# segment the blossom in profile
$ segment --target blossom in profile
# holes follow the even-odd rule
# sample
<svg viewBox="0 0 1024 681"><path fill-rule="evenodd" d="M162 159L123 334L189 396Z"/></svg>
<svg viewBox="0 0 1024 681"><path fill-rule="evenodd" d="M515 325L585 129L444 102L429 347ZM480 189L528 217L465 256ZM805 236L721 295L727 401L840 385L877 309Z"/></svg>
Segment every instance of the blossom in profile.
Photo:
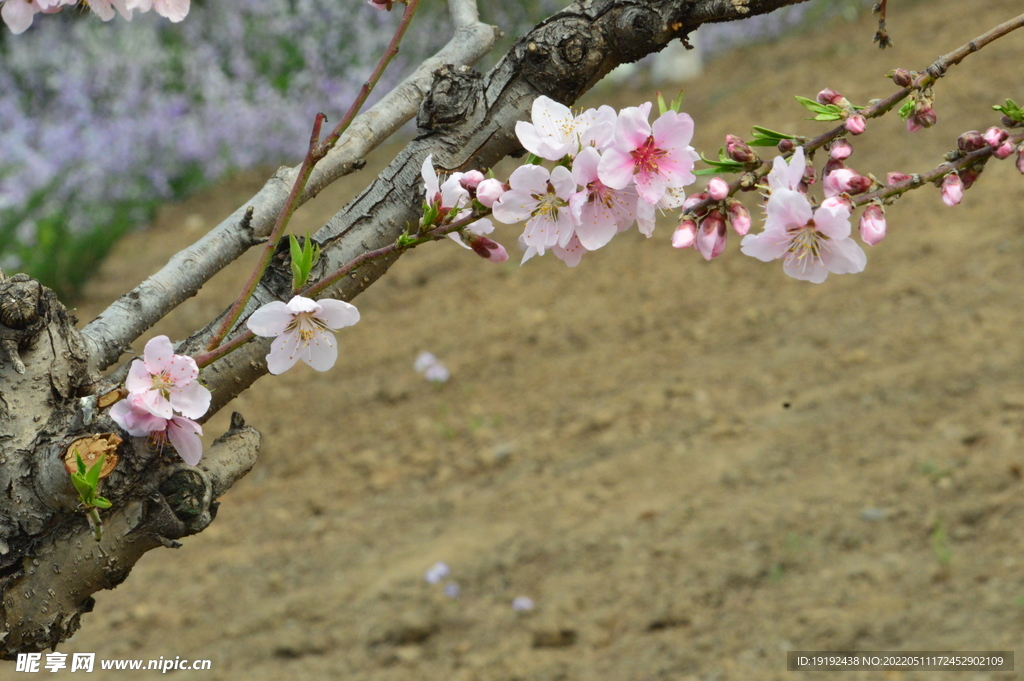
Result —
<svg viewBox="0 0 1024 681"><path fill-rule="evenodd" d="M428 206L436 207L443 217L453 210L457 210L463 208L469 200L469 192L460 182L462 173L454 173L442 183L433 167L432 154L426 157L421 168L421 174L425 187L425 201Z"/></svg>
<svg viewBox="0 0 1024 681"><path fill-rule="evenodd" d="M866 267L866 256L862 248L851 238L850 212L845 205L822 206L814 211L806 196L792 190L781 188L773 191L766 208L768 215L764 231L757 235L749 234L742 239L741 252L766 262L782 258L785 271L791 277L816 283L824 282L829 273L839 274L860 272Z"/></svg>
<svg viewBox="0 0 1024 681"><path fill-rule="evenodd" d="M258 336L275 338L266 359L270 374L280 374L292 367L300 359L317 371L326 371L335 365L338 353L333 333L341 328L353 325L359 321L359 313L355 306L343 301L328 299L314 300L296 295L287 303L276 301L266 304L254 312L247 321L248 328Z"/></svg>
<svg viewBox="0 0 1024 681"><path fill-rule="evenodd" d="M692 138L694 126L690 115L668 110L651 125L648 121L650 106L628 107L620 112L616 124L614 139L602 155L598 170L602 183L614 189L625 189L631 182L635 184L639 197L653 206L658 204L670 187L679 188L695 182L693 167L699 156L689 144Z"/></svg>
<svg viewBox="0 0 1024 681"><path fill-rule="evenodd" d="M167 419L154 415L139 393L130 393L128 397L112 406L110 410L110 417L133 437L148 437L162 444L169 441L183 461L192 466L197 465L202 457L203 451L201 438L202 430L200 425L191 419L176 414Z"/></svg>
<svg viewBox="0 0 1024 681"><path fill-rule="evenodd" d="M199 418L208 410L211 400L211 392L198 383L199 368L191 357L174 354L173 347L168 337L161 335L150 340L145 347L143 360L134 360L129 370L125 385L129 392L138 395L142 403L153 415L166 419L171 419L175 410L190 418Z"/></svg>

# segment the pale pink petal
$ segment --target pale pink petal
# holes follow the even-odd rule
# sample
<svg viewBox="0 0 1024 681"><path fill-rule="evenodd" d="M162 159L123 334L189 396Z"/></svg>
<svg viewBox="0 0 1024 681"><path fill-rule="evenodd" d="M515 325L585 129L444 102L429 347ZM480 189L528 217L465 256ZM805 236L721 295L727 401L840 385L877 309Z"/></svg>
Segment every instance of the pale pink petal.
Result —
<svg viewBox="0 0 1024 681"><path fill-rule="evenodd" d="M815 227L817 231L827 236L834 241L846 239L850 236L852 228L849 220L850 211L844 204L834 206L821 206L814 214Z"/></svg>
<svg viewBox="0 0 1024 681"><path fill-rule="evenodd" d="M212 396L209 390L197 382L191 382L183 388L170 393L170 403L172 407L186 417L191 418L198 418L204 415L209 408Z"/></svg>
<svg viewBox="0 0 1024 681"><path fill-rule="evenodd" d="M828 270L820 259L805 256L801 258L791 255L784 260L784 272L788 275L799 280L809 281L813 283L823 283L827 278L828 274Z"/></svg>
<svg viewBox="0 0 1024 681"><path fill-rule="evenodd" d="M528 219L537 205L537 201L530 192L522 190L513 190L504 193L493 205L492 210L493 217L504 224L513 224Z"/></svg>
<svg viewBox="0 0 1024 681"><path fill-rule="evenodd" d="M432 153L425 158L421 168L421 176L424 181L425 187L425 197L428 204L432 204L436 195L440 191L439 186L439 181L436 172L433 167L432 160Z"/></svg>
<svg viewBox="0 0 1024 681"><path fill-rule="evenodd" d="M536 165L524 165L513 171L509 179L509 184L512 190L525 191L531 193L539 193L546 192L546 186L550 176L550 172L542 166Z"/></svg>
<svg viewBox="0 0 1024 681"><path fill-rule="evenodd" d="M691 142L694 130L694 123L691 117L685 113L678 113L670 109L660 116L651 126L652 132L659 147L668 150L674 155L683 151Z"/></svg>
<svg viewBox="0 0 1024 681"><path fill-rule="evenodd" d="M644 144L652 132L651 126L648 120L649 113L645 113L643 109L638 107L627 107L620 111L616 124L614 147L622 151L634 149Z"/></svg>
<svg viewBox="0 0 1024 681"><path fill-rule="evenodd" d="M172 383L180 388L186 386L194 381L199 376L199 370L197 364L191 357L180 355L173 355L171 360L166 363L164 370Z"/></svg>
<svg viewBox="0 0 1024 681"><path fill-rule="evenodd" d="M142 360L136 359L131 364L125 385L129 392L134 393L139 393L147 391L152 387L152 375L146 368Z"/></svg>
<svg viewBox="0 0 1024 681"><path fill-rule="evenodd" d="M811 219L813 215L811 206L807 198L798 192L781 188L772 192L766 207L767 216L766 225L766 230L771 230L777 228L784 229L806 225Z"/></svg>
<svg viewBox="0 0 1024 681"><path fill-rule="evenodd" d="M315 317L321 310L321 306L314 300L300 295L295 295L287 304L288 308L293 314L308 313L312 313Z"/></svg>
<svg viewBox="0 0 1024 681"><path fill-rule="evenodd" d="M31 3L24 0L6 0L0 7L0 16L7 25L13 34L20 34L27 30L33 22L34 15L40 11L39 6L33 2Z"/></svg>
<svg viewBox="0 0 1024 681"><path fill-rule="evenodd" d="M764 262L770 262L783 256L789 248L789 240L786 234L780 230L766 231L759 234L748 234L741 240L741 252Z"/></svg>
<svg viewBox="0 0 1024 681"><path fill-rule="evenodd" d="M284 332L286 328L294 319L294 314L283 301L274 301L264 305L257 310L248 318L246 325L254 334L264 337L275 337Z"/></svg>
<svg viewBox="0 0 1024 681"><path fill-rule="evenodd" d="M357 308L349 303L343 301L331 299L321 299L319 302L322 308L321 312L317 317L323 321L328 327L335 330L356 324L360 319L360 314Z"/></svg>
<svg viewBox="0 0 1024 681"><path fill-rule="evenodd" d="M115 16L115 12L109 0L89 0L89 8L103 21L110 21Z"/></svg>
<svg viewBox="0 0 1024 681"><path fill-rule="evenodd" d="M301 340L298 331L279 334L272 343L270 352L266 358L269 372L277 376L295 365L299 358L299 345Z"/></svg>
<svg viewBox="0 0 1024 681"><path fill-rule="evenodd" d="M163 397L157 390L148 390L137 394L139 397L139 404L154 415L166 419L172 418L173 414L172 405L168 399Z"/></svg>
<svg viewBox="0 0 1024 681"><path fill-rule="evenodd" d="M623 189L630 184L633 178L635 164L628 152L622 151L615 147L610 147L602 154L598 168L599 176L602 183L615 189Z"/></svg>
<svg viewBox="0 0 1024 681"><path fill-rule="evenodd" d="M554 255L565 263L568 267L574 267L578 265L587 249L584 248L575 235L564 248L557 245L552 248Z"/></svg>
<svg viewBox="0 0 1024 681"><path fill-rule="evenodd" d="M636 218L640 232L649 238L652 236L656 223L655 206L639 197L636 204Z"/></svg>
<svg viewBox="0 0 1024 681"><path fill-rule="evenodd" d="M312 368L321 372L326 371L333 367L337 359L338 351L334 336L329 331L316 334L306 342L305 347L300 350L302 360Z"/></svg>
<svg viewBox="0 0 1024 681"><path fill-rule="evenodd" d="M168 438L183 461L189 465L196 466L200 462L203 453L202 442L199 436L203 433L200 425L190 419L181 417L174 417L167 425L166 432Z"/></svg>
<svg viewBox="0 0 1024 681"><path fill-rule="evenodd" d="M153 337L147 344L144 350L144 358L146 369L153 374L158 374L165 370L174 355L173 347L168 337L164 335Z"/></svg>
<svg viewBox="0 0 1024 681"><path fill-rule="evenodd" d="M190 7L190 0L153 0L153 7L157 13L175 23L182 21L188 14Z"/></svg>
<svg viewBox="0 0 1024 681"><path fill-rule="evenodd" d="M865 269L867 259L864 251L853 239L848 238L839 240L831 240L822 252L822 257L825 267L831 272L837 274L859 273Z"/></svg>
<svg viewBox="0 0 1024 681"><path fill-rule="evenodd" d="M542 94L534 100L531 111L533 123L542 135L552 137L563 136L567 128L571 129L571 125L574 118L570 108Z"/></svg>
<svg viewBox="0 0 1024 681"><path fill-rule="evenodd" d="M557 166L551 172L550 177L550 181L555 190L556 195L566 201L577 189L577 183L573 178L570 170L563 166Z"/></svg>

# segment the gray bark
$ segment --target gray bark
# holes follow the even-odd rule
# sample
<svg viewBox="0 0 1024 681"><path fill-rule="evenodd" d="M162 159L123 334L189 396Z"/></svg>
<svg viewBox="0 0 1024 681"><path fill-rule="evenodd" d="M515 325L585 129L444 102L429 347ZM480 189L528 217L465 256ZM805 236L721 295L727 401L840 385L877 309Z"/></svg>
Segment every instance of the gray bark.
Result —
<svg viewBox="0 0 1024 681"><path fill-rule="evenodd" d="M93 605L92 593L123 582L141 554L203 530L216 515L216 498L255 464L261 437L236 414L229 429L205 455L198 469L184 465L174 456L154 451L143 439L126 437L117 447L118 464L100 490L114 505L104 513L105 536L96 544L63 465L70 443L84 436L121 432L107 414L104 398L123 378L128 362L102 381L97 372L116 362L125 348L229 262L267 233L294 171L284 169L250 204L257 207L251 226L240 228L245 207L192 247L175 256L161 272L120 299L81 332L54 294L21 275L0 282L0 622L0 657L52 647L72 635ZM768 12L803 0L583 0L548 19L518 41L496 67L485 76L459 64L430 69L433 84L418 111L419 134L357 198L339 212L314 236L323 248L319 277L365 252L394 243L408 224L418 221L423 189L419 171L425 156L433 153L435 165L450 171L489 167L505 156L522 151L513 133L515 121L526 119L533 100L543 94L570 105L614 67L656 51L705 22L733 20ZM258 339L204 369L203 380L213 391L212 415L265 374L269 341ZM395 130L394 118L379 110L390 122L364 118L365 134L321 169L307 193L309 197L365 154L365 139ZM494 37L494 30L480 25L470 2L450 0L464 42L476 45L459 53L468 61ZM350 301L385 273L396 258L369 263L323 295ZM270 301L288 297L290 278L287 266L267 272L245 314ZM177 347L178 353L197 354L209 338L216 320Z"/></svg>

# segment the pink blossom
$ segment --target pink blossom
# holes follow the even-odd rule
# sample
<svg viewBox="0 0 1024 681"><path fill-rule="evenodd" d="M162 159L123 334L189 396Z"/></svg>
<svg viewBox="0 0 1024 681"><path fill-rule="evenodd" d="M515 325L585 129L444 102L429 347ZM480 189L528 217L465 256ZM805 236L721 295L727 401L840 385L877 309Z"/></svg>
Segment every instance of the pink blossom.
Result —
<svg viewBox="0 0 1024 681"><path fill-rule="evenodd" d="M999 159L1004 159L1009 157L1013 152L1015 147L1013 143L1009 141L1005 141L992 152L994 156Z"/></svg>
<svg viewBox="0 0 1024 681"><path fill-rule="evenodd" d="M668 110L651 125L648 120L649 105L642 107L629 107L621 111L616 123L614 140L603 153L598 169L603 184L614 189L624 189L633 181L641 199L654 207L662 200L669 188L681 188L696 181L692 169L699 156L689 144L693 134L693 122L689 115Z"/></svg>
<svg viewBox="0 0 1024 681"><path fill-rule="evenodd" d="M115 9L125 19L130 21L132 17L132 9L128 8L126 3L131 0L90 0L88 4L91 10L98 15L101 20L105 21L109 21L115 17Z"/></svg>
<svg viewBox="0 0 1024 681"><path fill-rule="evenodd" d="M110 409L110 417L133 437L148 436L160 442L168 440L182 459L188 464L194 466L198 464L202 457L203 451L201 438L202 428L198 423L186 417L175 415L168 419L161 418L151 413L141 394L131 392L127 398L117 403Z"/></svg>
<svg viewBox="0 0 1024 681"><path fill-rule="evenodd" d="M949 207L953 207L961 202L963 197L964 186L962 180L956 172L947 174L942 183L941 190L943 203Z"/></svg>
<svg viewBox="0 0 1024 681"><path fill-rule="evenodd" d="M748 234L751 227L751 220L749 212L739 201L731 201L728 205L727 209L729 220L737 234L742 237Z"/></svg>
<svg viewBox="0 0 1024 681"><path fill-rule="evenodd" d="M859 222L859 231L862 241L872 246L876 245L885 238L887 230L887 226L884 214L884 210L882 206L876 203L872 203L867 206L862 215Z"/></svg>
<svg viewBox="0 0 1024 681"><path fill-rule="evenodd" d="M587 250L581 243L575 234L564 247L556 245L552 249L552 253L569 267L574 267L578 265Z"/></svg>
<svg viewBox="0 0 1024 681"><path fill-rule="evenodd" d="M791 277L816 283L825 281L829 273L843 274L863 271L867 261L863 249L850 238L851 226L849 220L850 212L843 207L820 207L814 211L806 196L788 189L778 189L773 192L766 207L768 215L764 231L757 235L749 234L741 241L741 252L766 262L778 259L784 259L784 271Z"/></svg>
<svg viewBox="0 0 1024 681"><path fill-rule="evenodd" d="M482 181L476 188L476 199L483 205L488 208L492 208L494 204L507 189L507 187L497 179L490 178Z"/></svg>
<svg viewBox="0 0 1024 681"><path fill-rule="evenodd" d="M572 175L575 182L584 188L569 198L570 210L576 224L575 233L583 247L588 250L595 250L607 244L615 234L629 228L636 219L637 195L632 189L618 190L607 187L599 178L598 168L601 156L595 148L587 147L578 154L573 164Z"/></svg>
<svg viewBox="0 0 1024 681"><path fill-rule="evenodd" d="M145 345L144 360L133 360L125 384L129 392L140 395L142 402L151 413L162 418L171 419L174 409L191 418L198 418L207 412L211 401L211 392L197 382L199 371L197 364L191 357L174 354L172 345L167 336L156 336Z"/></svg>
<svg viewBox="0 0 1024 681"><path fill-rule="evenodd" d="M679 249L683 249L693 247L696 241L697 231L697 223L692 219L683 219L672 236L672 247Z"/></svg>
<svg viewBox="0 0 1024 681"><path fill-rule="evenodd" d="M421 174L425 187L425 202L429 205L437 208L442 218L453 210L458 210L464 207L469 198L469 192L460 184L461 173L454 174L441 183L433 166L431 154L426 157L421 168Z"/></svg>
<svg viewBox="0 0 1024 681"><path fill-rule="evenodd" d="M850 157L853 151L852 147L848 141L842 137L831 142L829 149L829 154L831 159L837 161L842 161Z"/></svg>
<svg viewBox="0 0 1024 681"><path fill-rule="evenodd" d="M714 177L709 182L707 188L707 192L710 197L716 201L720 201L726 198L729 194L729 185L726 181L719 177Z"/></svg>
<svg viewBox="0 0 1024 681"><path fill-rule="evenodd" d="M335 364L338 352L333 333L341 328L353 325L359 321L359 313L355 306L343 301L328 299L314 300L296 295L286 304L281 301L274 301L263 306L254 312L247 321L248 328L258 336L275 338L266 359L270 374L280 374L292 367L300 359L317 371L326 371Z"/></svg>
<svg viewBox="0 0 1024 681"><path fill-rule="evenodd" d="M168 19L174 23L182 21L188 14L190 7L190 0L127 0L126 5L128 10L137 9L142 12L148 12L151 8L158 14Z"/></svg>
<svg viewBox="0 0 1024 681"><path fill-rule="evenodd" d="M476 235L471 235L468 239L470 248L478 255L492 262L500 263L508 260L508 255L506 249L500 244L484 236Z"/></svg>
<svg viewBox="0 0 1024 681"><path fill-rule="evenodd" d="M532 123L521 121L516 124L516 134L524 148L537 156L548 160L557 161L568 155L575 156L581 147L592 144L603 146L614 132L615 112L610 106L602 106L599 110L591 109L577 116L566 106L543 95L534 100L532 107Z"/></svg>
<svg viewBox="0 0 1024 681"><path fill-rule="evenodd" d="M998 147L1008 138L1009 134L1005 129L994 126L988 129L984 135L984 139L989 146Z"/></svg>
<svg viewBox="0 0 1024 681"><path fill-rule="evenodd" d="M522 238L526 246L535 248L538 254L543 255L545 249L558 245L564 246L572 237L575 229L569 207L569 199L576 190L576 184L567 168L558 165L552 172L539 165L526 165L516 169L509 178L510 191L504 193L493 205L493 216L502 223L513 224L526 219L527 223Z"/></svg>
<svg viewBox="0 0 1024 681"><path fill-rule="evenodd" d="M863 192L870 188L871 182L869 178L862 176L852 169L846 168L840 168L829 173L826 177L824 183L824 190L826 197L830 197L843 193L855 194Z"/></svg>
<svg viewBox="0 0 1024 681"><path fill-rule="evenodd" d="M806 165L803 146L796 148L791 157L788 164L783 156L775 156L772 169L767 176L768 183L770 190L785 189L797 191L804 180Z"/></svg>
<svg viewBox="0 0 1024 681"><path fill-rule="evenodd" d="M726 246L727 234L727 225L719 210L715 209L710 212L702 221L696 237L696 248L707 261L717 257L723 252Z"/></svg>
<svg viewBox="0 0 1024 681"><path fill-rule="evenodd" d="M866 120L864 116L860 114L853 114L845 119L844 126L848 132L854 135L860 135L866 130Z"/></svg>

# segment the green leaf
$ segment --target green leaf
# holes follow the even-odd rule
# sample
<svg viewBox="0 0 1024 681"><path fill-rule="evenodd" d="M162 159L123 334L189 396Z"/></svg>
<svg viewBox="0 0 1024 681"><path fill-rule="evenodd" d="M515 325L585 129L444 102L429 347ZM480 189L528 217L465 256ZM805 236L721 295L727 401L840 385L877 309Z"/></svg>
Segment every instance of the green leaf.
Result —
<svg viewBox="0 0 1024 681"><path fill-rule="evenodd" d="M289 234L291 260L294 263L302 261L303 250L299 243L298 239L293 234Z"/></svg>
<svg viewBox="0 0 1024 681"><path fill-rule="evenodd" d="M537 165L541 164L543 159L539 157L532 153L529 153L526 159L525 164L530 165Z"/></svg>
<svg viewBox="0 0 1024 681"><path fill-rule="evenodd" d="M820 121L833 121L842 119L842 115L834 113L821 113L812 118L813 120Z"/></svg>
<svg viewBox="0 0 1024 681"><path fill-rule="evenodd" d="M823 105L814 100L799 96L795 96L795 98L802 107L815 114L825 113L829 111L829 107L835 105Z"/></svg>
<svg viewBox="0 0 1024 681"><path fill-rule="evenodd" d="M898 114L903 121L907 120L912 114L914 110L915 106L915 102L913 99L909 99L902 105L898 112Z"/></svg>
<svg viewBox="0 0 1024 681"><path fill-rule="evenodd" d="M92 487L95 490L99 483L99 478L105 457L105 453L101 455L95 464L91 467L89 469L86 474L86 480Z"/></svg>
<svg viewBox="0 0 1024 681"><path fill-rule="evenodd" d="M92 505L101 508L106 509L112 506L111 502L103 497L97 496L92 501Z"/></svg>
<svg viewBox="0 0 1024 681"><path fill-rule="evenodd" d="M702 169L698 171L694 171L694 175L705 175L719 173L736 173L745 171L745 165L728 158L724 151L724 149L720 148L718 161L708 159L701 155L701 159L711 167L707 169Z"/></svg>
<svg viewBox="0 0 1024 681"><path fill-rule="evenodd" d="M797 139L797 136L779 132L768 129L761 126L753 126L751 135L753 139L747 143L750 146L756 146L765 147L776 146L782 139Z"/></svg>
<svg viewBox="0 0 1024 681"><path fill-rule="evenodd" d="M1004 105L994 105L993 109L1000 112L1017 122L1024 122L1024 110L1011 99L1007 99Z"/></svg>
<svg viewBox="0 0 1024 681"><path fill-rule="evenodd" d="M72 475L71 478L73 484L77 491L82 502L88 504L93 496L94 488L89 485L87 481L81 478L76 475Z"/></svg>
<svg viewBox="0 0 1024 681"><path fill-rule="evenodd" d="M657 102L659 110L659 115L664 115L667 110L667 106L663 97L659 91L657 94Z"/></svg>
<svg viewBox="0 0 1024 681"><path fill-rule="evenodd" d="M80 454L77 449L74 450L76 458L76 465L78 474L84 476L86 472L86 468L83 460Z"/></svg>
<svg viewBox="0 0 1024 681"><path fill-rule="evenodd" d="M683 100L683 93L681 89L677 96L672 103L671 108L678 113L681 109Z"/></svg>

